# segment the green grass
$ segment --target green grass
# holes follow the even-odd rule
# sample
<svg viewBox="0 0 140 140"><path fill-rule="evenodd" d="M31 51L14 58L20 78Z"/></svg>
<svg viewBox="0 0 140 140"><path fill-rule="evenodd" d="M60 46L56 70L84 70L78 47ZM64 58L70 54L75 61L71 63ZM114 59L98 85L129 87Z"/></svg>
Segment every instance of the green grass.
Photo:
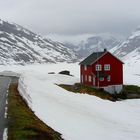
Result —
<svg viewBox="0 0 140 140"><path fill-rule="evenodd" d="M140 94L140 87L133 85L124 85L124 89L123 92L127 94Z"/></svg>
<svg viewBox="0 0 140 140"><path fill-rule="evenodd" d="M33 112L29 109L27 105L21 97L18 92L17 88L17 84L11 84L9 88L8 103L8 121L9 119L8 128L8 140L62 140L61 135L61 134L55 131L51 128L45 124L33 114L35 113Z"/></svg>
<svg viewBox="0 0 140 140"><path fill-rule="evenodd" d="M78 83L77 83L73 85L62 85L64 84L58 85L61 87L69 91L71 91L75 93L79 93L83 94L85 93L87 94L96 96L102 99L104 99L112 101L116 101L122 99L120 100L128 99L128 98L127 99L128 95L133 94L137 94L134 96L132 96L132 99L139 98L140 98L140 96L136 96L139 95L140 95L140 87L132 85L125 85L123 88L123 92L122 92L119 94L109 94L109 93L104 91L104 90L94 88L90 86L85 85ZM130 96L129 99L131 99L131 98Z"/></svg>
<svg viewBox="0 0 140 140"><path fill-rule="evenodd" d="M97 89L90 86L85 85L78 83L77 83L73 85L62 85L64 84L58 85L61 87L69 91L71 91L75 93L75 94L78 93L84 94L85 93L91 95L93 95L99 97L103 99L114 101L116 100L114 96L113 96L107 92L102 90L103 89Z"/></svg>

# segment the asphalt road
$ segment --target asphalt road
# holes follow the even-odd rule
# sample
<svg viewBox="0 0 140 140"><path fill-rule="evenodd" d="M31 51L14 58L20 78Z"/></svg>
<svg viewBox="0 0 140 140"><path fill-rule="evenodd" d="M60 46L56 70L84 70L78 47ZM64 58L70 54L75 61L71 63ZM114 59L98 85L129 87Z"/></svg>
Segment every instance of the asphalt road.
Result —
<svg viewBox="0 0 140 140"><path fill-rule="evenodd" d="M0 140L3 140L3 134L4 130L7 126L7 120L5 116L5 113L6 101L8 88L11 81L11 78L9 77L1 77L0 75Z"/></svg>

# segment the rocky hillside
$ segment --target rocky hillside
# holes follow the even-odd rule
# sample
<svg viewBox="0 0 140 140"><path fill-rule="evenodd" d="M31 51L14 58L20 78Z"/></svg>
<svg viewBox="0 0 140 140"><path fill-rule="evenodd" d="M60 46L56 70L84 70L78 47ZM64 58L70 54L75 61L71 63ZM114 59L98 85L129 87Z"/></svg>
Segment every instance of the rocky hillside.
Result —
<svg viewBox="0 0 140 140"><path fill-rule="evenodd" d="M140 27L138 27L136 31L131 34L126 41L125 41L120 45L115 47L110 51L112 52L117 56L121 58L122 59L127 62L136 63L138 60L140 65Z"/></svg>
<svg viewBox="0 0 140 140"><path fill-rule="evenodd" d="M114 35L108 34L100 34L98 35L93 35L93 36L86 39L85 41L81 41L78 45L75 45L71 43L66 43L66 47L67 45L68 47L73 49L82 57L86 57L90 54L95 51L103 51L105 47L108 51L109 50L113 48L119 44L120 44L121 41L120 41L113 36Z"/></svg>
<svg viewBox="0 0 140 140"><path fill-rule="evenodd" d="M0 65L13 64L21 64L40 63L47 63L66 62L74 62L78 60L76 53L70 49L66 47L62 44L43 37L32 32L26 29L19 25L0 20Z"/></svg>

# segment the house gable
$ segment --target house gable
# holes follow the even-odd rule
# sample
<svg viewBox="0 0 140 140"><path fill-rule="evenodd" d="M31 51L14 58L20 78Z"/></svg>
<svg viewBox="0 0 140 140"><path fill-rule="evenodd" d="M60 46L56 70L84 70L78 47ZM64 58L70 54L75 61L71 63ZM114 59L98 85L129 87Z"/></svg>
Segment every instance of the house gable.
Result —
<svg viewBox="0 0 140 140"><path fill-rule="evenodd" d="M118 61L123 64L125 63L123 62L118 58L111 53L107 51L107 52L102 55L99 57L93 62L90 64L94 64L95 63L107 54L108 55L109 54L110 55Z"/></svg>
<svg viewBox="0 0 140 140"><path fill-rule="evenodd" d="M93 53L86 58L81 62L80 61L79 65L90 65L95 63L105 55L108 53L111 55L113 56L111 57L113 57L119 61L123 64L125 64L123 62L111 53L107 51L102 51L104 52L97 52Z"/></svg>

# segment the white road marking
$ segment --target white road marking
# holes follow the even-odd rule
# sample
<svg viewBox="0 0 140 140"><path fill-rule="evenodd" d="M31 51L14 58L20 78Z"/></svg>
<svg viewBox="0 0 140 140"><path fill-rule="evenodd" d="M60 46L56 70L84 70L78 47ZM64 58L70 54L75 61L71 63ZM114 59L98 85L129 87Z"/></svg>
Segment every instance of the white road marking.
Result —
<svg viewBox="0 0 140 140"><path fill-rule="evenodd" d="M7 101L9 91L9 87L11 82L11 80L9 80L7 91L6 98L6 104L5 111L5 115L4 115L6 119L7 117L8 112L7 114L8 106L7 108L8 103L8 99Z"/></svg>
<svg viewBox="0 0 140 140"><path fill-rule="evenodd" d="M9 91L9 87L10 87L11 80L9 80L8 87L7 88L6 101L5 112L4 117L7 118L7 117L8 112L7 114L8 106L7 108L8 103L8 99L7 101ZM3 140L8 140L8 128L5 128L3 134Z"/></svg>
<svg viewBox="0 0 140 140"><path fill-rule="evenodd" d="M9 108L5 107L5 118L7 118L7 109Z"/></svg>
<svg viewBox="0 0 140 140"><path fill-rule="evenodd" d="M6 98L6 107L8 104L8 100Z"/></svg>
<svg viewBox="0 0 140 140"><path fill-rule="evenodd" d="M8 140L8 128L5 128L4 131L3 136L3 140Z"/></svg>

